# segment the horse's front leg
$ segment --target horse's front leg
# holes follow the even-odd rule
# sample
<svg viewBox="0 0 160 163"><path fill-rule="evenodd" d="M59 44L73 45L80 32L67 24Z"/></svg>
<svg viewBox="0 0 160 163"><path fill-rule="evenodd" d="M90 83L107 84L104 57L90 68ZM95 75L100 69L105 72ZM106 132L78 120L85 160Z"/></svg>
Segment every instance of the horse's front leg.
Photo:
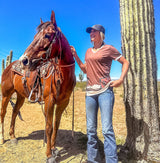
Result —
<svg viewBox="0 0 160 163"><path fill-rule="evenodd" d="M46 129L47 145L46 154L49 159L52 155L51 152L51 137L53 129L53 123L52 125L53 121L53 115L54 107L53 96L50 94L45 100L45 111L46 125Z"/></svg>
<svg viewBox="0 0 160 163"><path fill-rule="evenodd" d="M15 135L15 121L18 113L20 109L24 103L25 97L24 97L17 93L17 98L16 103L13 109L11 122L10 127L10 133L9 131L11 141L14 143L18 143L17 142Z"/></svg>
<svg viewBox="0 0 160 163"><path fill-rule="evenodd" d="M56 138L58 129L60 124L61 117L63 112L67 106L69 102L69 99L68 99L64 101L63 101L59 104L57 104L56 111L55 111L54 126L52 135L52 139L51 143L52 141L51 148L53 152L55 148L55 146Z"/></svg>

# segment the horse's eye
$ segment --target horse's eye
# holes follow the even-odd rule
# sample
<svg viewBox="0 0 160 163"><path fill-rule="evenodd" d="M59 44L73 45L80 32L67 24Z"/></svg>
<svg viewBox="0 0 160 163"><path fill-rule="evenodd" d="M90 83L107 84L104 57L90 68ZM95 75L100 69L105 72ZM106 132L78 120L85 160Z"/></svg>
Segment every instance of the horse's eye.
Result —
<svg viewBox="0 0 160 163"><path fill-rule="evenodd" d="M44 37L48 39L50 38L50 35L49 34L45 34L45 36Z"/></svg>

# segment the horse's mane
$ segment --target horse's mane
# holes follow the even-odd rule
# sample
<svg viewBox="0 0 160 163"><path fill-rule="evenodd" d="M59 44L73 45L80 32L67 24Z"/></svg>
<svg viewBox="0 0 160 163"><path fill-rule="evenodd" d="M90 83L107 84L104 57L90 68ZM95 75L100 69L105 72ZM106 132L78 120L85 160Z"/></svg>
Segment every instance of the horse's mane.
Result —
<svg viewBox="0 0 160 163"><path fill-rule="evenodd" d="M48 21L49 22L41 23L37 28L37 32L39 32L43 29L47 28L47 25L48 27L51 23L52 25L52 23Z"/></svg>

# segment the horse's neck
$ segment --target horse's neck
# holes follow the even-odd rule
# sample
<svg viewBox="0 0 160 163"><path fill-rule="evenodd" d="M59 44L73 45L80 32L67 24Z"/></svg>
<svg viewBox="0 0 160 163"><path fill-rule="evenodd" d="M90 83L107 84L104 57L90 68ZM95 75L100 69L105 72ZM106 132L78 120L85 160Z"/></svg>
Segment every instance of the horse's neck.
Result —
<svg viewBox="0 0 160 163"><path fill-rule="evenodd" d="M59 58L59 62L62 64L66 64L64 65L69 64L75 63L74 62L73 55L72 55L69 43L68 42L64 36L64 40L62 40L62 45L60 54Z"/></svg>

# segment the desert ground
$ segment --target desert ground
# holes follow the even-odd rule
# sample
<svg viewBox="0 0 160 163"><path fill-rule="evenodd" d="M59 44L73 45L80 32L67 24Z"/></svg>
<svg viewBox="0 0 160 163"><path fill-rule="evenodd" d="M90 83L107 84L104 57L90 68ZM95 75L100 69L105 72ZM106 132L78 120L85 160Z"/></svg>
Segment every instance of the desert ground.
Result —
<svg viewBox="0 0 160 163"><path fill-rule="evenodd" d="M45 121L42 110L41 106L38 104L34 104L28 103L27 98L21 110L22 117L24 121L21 121L17 116L15 133L18 140L18 144L12 144L9 139L9 130L11 118L12 108L10 104L8 106L7 113L5 118L4 131L5 143L2 145L0 145L0 163L46 163L46 153L45 155L46 147L46 143L44 131L45 131ZM57 138L56 145L60 152L61 157L57 158L57 162L66 163L78 163L83 162L86 158L86 144L87 140L86 131L85 103L85 92L84 88L76 87L74 91L74 139L72 136L72 131L73 95L71 96L69 105L64 112L62 117L60 126ZM115 101L113 117L113 125L115 133L117 145L122 145L125 141L126 135L125 108L123 102L123 86L114 89L115 95ZM101 130L100 111L98 117L98 134L102 158L104 158L103 149L103 136Z"/></svg>

